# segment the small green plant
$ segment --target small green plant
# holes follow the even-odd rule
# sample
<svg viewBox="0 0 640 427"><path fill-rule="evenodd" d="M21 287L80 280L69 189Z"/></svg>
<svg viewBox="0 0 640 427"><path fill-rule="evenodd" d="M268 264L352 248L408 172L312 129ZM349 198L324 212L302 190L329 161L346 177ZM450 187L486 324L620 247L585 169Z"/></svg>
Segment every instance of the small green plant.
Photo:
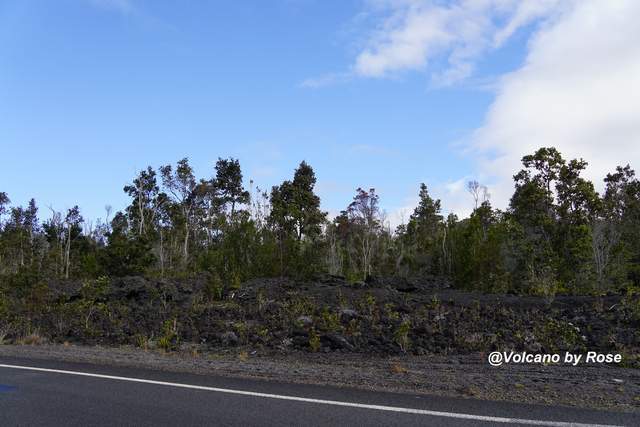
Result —
<svg viewBox="0 0 640 427"><path fill-rule="evenodd" d="M384 307L385 309L386 314L389 320L394 321L396 321L400 319L400 314L395 309L395 307L393 303L386 303Z"/></svg>
<svg viewBox="0 0 640 427"><path fill-rule="evenodd" d="M322 316L324 328L328 331L335 331L339 330L341 325L340 321L340 317L338 313L331 313L328 306L324 306L322 312Z"/></svg>
<svg viewBox="0 0 640 427"><path fill-rule="evenodd" d="M358 306L359 305L362 312L366 312L369 316L373 316L376 306L376 299L374 295L370 293L367 293L359 302Z"/></svg>
<svg viewBox="0 0 640 427"><path fill-rule="evenodd" d="M243 321L237 321L239 322L234 322L232 326L240 340L245 340L247 336L247 328L248 330L247 324Z"/></svg>
<svg viewBox="0 0 640 427"><path fill-rule="evenodd" d="M441 305L441 302L437 294L434 294L431 299L428 305L429 308L433 310L434 310L438 309Z"/></svg>
<svg viewBox="0 0 640 427"><path fill-rule="evenodd" d="M163 326L162 335L158 339L157 346L165 351L169 351L176 350L179 346L179 340L177 320L175 317L173 320L168 320L164 322Z"/></svg>
<svg viewBox="0 0 640 427"><path fill-rule="evenodd" d="M360 326L357 319L351 319L348 324L346 328L346 334L352 336L358 336L361 334L360 331Z"/></svg>
<svg viewBox="0 0 640 427"><path fill-rule="evenodd" d="M338 303L340 308L347 308L348 306L348 302L340 290L338 290L337 297Z"/></svg>
<svg viewBox="0 0 640 427"><path fill-rule="evenodd" d="M141 334L137 334L134 338L135 345L140 348L145 350L149 349L150 345L150 339L147 337Z"/></svg>
<svg viewBox="0 0 640 427"><path fill-rule="evenodd" d="M411 324L409 320L404 320L396 329L394 333L394 340L400 347L403 352L406 352L408 348L410 343L408 335L411 328Z"/></svg>
<svg viewBox="0 0 640 427"><path fill-rule="evenodd" d="M160 337L157 342L158 347L163 350L167 352L171 350L172 349L172 345L171 340L167 337Z"/></svg>
<svg viewBox="0 0 640 427"><path fill-rule="evenodd" d="M312 352L318 352L321 346L320 337L315 330L316 329L311 329L310 333L309 334L309 345Z"/></svg>
<svg viewBox="0 0 640 427"><path fill-rule="evenodd" d="M258 329L257 334L263 341L267 341L269 336L269 329L265 327L261 327L263 328Z"/></svg>
<svg viewBox="0 0 640 427"><path fill-rule="evenodd" d="M307 297L301 296L293 296L285 302L285 306L288 313L291 318L297 318L304 315L308 315L314 312L315 307L316 307L313 301Z"/></svg>
<svg viewBox="0 0 640 427"><path fill-rule="evenodd" d="M266 308L268 301L266 297L263 289L259 289L256 295L256 299L258 307L258 312L263 313L265 308Z"/></svg>
<svg viewBox="0 0 640 427"><path fill-rule="evenodd" d="M239 290L241 287L241 278L239 273L237 272L233 272L231 276L229 285L230 289L235 290Z"/></svg>
<svg viewBox="0 0 640 427"><path fill-rule="evenodd" d="M213 273L210 277L206 284L205 289L205 295L209 301L218 301L222 300L223 296L223 289L224 289L222 281L217 273Z"/></svg>

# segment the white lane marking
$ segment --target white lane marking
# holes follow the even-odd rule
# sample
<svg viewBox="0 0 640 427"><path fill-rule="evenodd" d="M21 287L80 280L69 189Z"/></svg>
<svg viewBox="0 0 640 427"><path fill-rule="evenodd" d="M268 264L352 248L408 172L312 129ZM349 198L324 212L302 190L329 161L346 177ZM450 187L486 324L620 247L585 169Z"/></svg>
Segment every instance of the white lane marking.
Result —
<svg viewBox="0 0 640 427"><path fill-rule="evenodd" d="M575 423L499 417L427 410L379 405L365 404L282 395L222 388L186 384L108 375L74 371L4 364L0 364L0 368L4 368L62 374L132 382L215 392L248 396L319 404L366 409L413 414L491 422L498 423L511 423L529 425L557 427L621 427L612 425Z"/></svg>

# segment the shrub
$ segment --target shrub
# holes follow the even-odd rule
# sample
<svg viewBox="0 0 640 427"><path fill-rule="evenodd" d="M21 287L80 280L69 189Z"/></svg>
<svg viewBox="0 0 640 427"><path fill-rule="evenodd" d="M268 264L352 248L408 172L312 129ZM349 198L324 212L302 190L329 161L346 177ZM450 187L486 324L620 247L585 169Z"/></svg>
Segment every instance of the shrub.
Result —
<svg viewBox="0 0 640 427"><path fill-rule="evenodd" d="M8 323L4 324L0 324L0 345L4 345L6 337L11 333L11 325Z"/></svg>
<svg viewBox="0 0 640 427"><path fill-rule="evenodd" d="M322 317L324 328L328 331L335 331L339 330L341 325L340 321L340 317L338 313L331 313L328 306L324 306L322 312Z"/></svg>
<svg viewBox="0 0 640 427"><path fill-rule="evenodd" d="M318 352L321 346L320 340L320 337L315 330L316 329L311 329L310 333L309 334L309 345L312 352Z"/></svg>
<svg viewBox="0 0 640 427"><path fill-rule="evenodd" d="M394 340L400 347L403 352L406 352L410 344L408 334L411 328L411 324L409 320L404 320L397 328L394 333Z"/></svg>
<svg viewBox="0 0 640 427"><path fill-rule="evenodd" d="M214 273L215 274L211 275L205 286L205 293L206 297L209 301L216 300L222 300L223 296L223 284L218 274Z"/></svg>
<svg viewBox="0 0 640 427"><path fill-rule="evenodd" d="M560 350L585 350L585 344L584 339L580 334L580 329L571 323L552 319L548 319L543 325L536 327L535 334L546 352L556 352Z"/></svg>
<svg viewBox="0 0 640 427"><path fill-rule="evenodd" d="M169 320L165 321L163 325L162 336L158 340L158 347L166 351L176 350L179 346L179 340L177 320L175 317L173 320Z"/></svg>

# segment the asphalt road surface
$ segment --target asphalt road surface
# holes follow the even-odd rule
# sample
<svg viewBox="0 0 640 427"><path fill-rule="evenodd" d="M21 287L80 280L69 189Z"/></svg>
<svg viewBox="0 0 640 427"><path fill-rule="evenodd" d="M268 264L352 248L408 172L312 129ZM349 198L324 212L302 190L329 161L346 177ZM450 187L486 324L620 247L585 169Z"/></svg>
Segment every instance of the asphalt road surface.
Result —
<svg viewBox="0 0 640 427"><path fill-rule="evenodd" d="M324 425L329 426L360 425L408 426L417 425L449 426L530 425L565 426L617 425L640 426L640 416L634 414L464 399L364 391L345 388L292 384L96 365L0 357L0 426L27 425L117 426L208 425L222 426L283 425L305 426Z"/></svg>

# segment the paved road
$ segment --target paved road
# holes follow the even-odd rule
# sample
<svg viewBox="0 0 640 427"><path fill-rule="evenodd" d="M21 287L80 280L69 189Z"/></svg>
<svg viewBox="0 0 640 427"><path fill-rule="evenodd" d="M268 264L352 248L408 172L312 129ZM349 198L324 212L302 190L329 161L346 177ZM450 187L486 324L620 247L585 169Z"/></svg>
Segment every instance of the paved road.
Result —
<svg viewBox="0 0 640 427"><path fill-rule="evenodd" d="M0 425L69 425L88 426L126 425L135 426L188 425L247 426L291 425L300 426L380 425L389 426L432 425L437 426L539 425L564 426L569 423L640 426L640 416L631 414L461 399L373 392L333 387L314 386L154 371L150 370L0 357Z"/></svg>

